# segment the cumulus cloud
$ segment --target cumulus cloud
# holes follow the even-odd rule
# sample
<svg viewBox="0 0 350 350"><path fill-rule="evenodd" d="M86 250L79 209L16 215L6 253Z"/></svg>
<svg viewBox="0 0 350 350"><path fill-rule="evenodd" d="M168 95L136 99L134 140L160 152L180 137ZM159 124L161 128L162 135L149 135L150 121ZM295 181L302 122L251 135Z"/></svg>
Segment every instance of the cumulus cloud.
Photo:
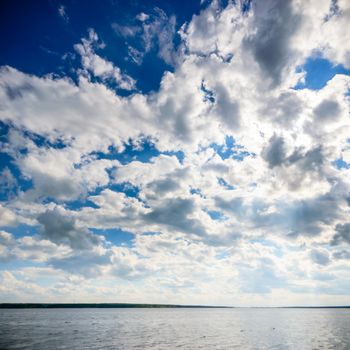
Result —
<svg viewBox="0 0 350 350"><path fill-rule="evenodd" d="M119 162L107 160L97 160L92 157L83 157L70 149L62 150L50 149L52 150L33 149L32 152L25 157L18 159L18 163L24 175L33 181L33 189L26 192L25 196L33 200L39 198L45 198L50 197L59 200L73 200L81 197L100 186L106 186L110 181L108 173L108 169L112 169Z"/></svg>
<svg viewBox="0 0 350 350"><path fill-rule="evenodd" d="M162 224L167 226L174 230L178 230L199 235L205 235L205 229L199 220L193 219L190 217L194 210L195 205L193 201L188 199L177 198L173 198L162 202L161 206L154 207L154 209L150 213L144 214L145 221L152 225Z"/></svg>
<svg viewBox="0 0 350 350"><path fill-rule="evenodd" d="M42 229L40 232L43 238L47 239L57 244L62 244L70 246L72 249L83 250L89 250L103 243L102 237L95 235L87 229L83 227L79 227L75 219L68 216L56 209L40 214L37 221L42 225Z"/></svg>
<svg viewBox="0 0 350 350"><path fill-rule="evenodd" d="M333 252L333 257L336 259L341 259L339 260L346 259L350 259L350 252L346 250L341 250L343 251L338 251L334 253Z"/></svg>
<svg viewBox="0 0 350 350"><path fill-rule="evenodd" d="M337 245L343 242L346 243L350 243L350 224L348 223L344 223L346 224L337 224L335 228L336 233L335 233L331 242L332 245Z"/></svg>
<svg viewBox="0 0 350 350"><path fill-rule="evenodd" d="M9 226L14 225L18 223L16 216L16 214L12 211L4 206L0 204L0 217L1 225L5 226Z"/></svg>
<svg viewBox="0 0 350 350"><path fill-rule="evenodd" d="M277 137L275 134L270 140L268 146L264 149L263 150L262 155L269 165L269 167L273 168L274 167L283 164L286 156L285 145L284 141L282 137Z"/></svg>
<svg viewBox="0 0 350 350"><path fill-rule="evenodd" d="M251 51L255 60L258 64L264 75L270 81L270 85L273 87L281 83L282 78L285 71L291 68L291 65L297 53L291 44L291 39L300 26L301 15L293 10L293 1L268 1L263 4L258 2L255 3L255 14L253 24L254 31L245 38L244 43L248 51Z"/></svg>

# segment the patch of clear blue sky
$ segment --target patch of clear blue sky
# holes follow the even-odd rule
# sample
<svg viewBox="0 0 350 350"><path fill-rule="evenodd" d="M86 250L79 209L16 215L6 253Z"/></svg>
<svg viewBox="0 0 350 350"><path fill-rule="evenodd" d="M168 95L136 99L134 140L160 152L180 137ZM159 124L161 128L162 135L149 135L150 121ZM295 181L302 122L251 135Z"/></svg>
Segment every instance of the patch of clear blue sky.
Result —
<svg viewBox="0 0 350 350"><path fill-rule="evenodd" d="M157 157L162 154L172 156L176 156L181 164L184 158L184 153L181 151L170 151L160 152L156 147L154 143L148 139L144 139L136 145L131 142L124 145L125 149L121 152L118 152L113 146L109 147L108 153L99 152L95 152L94 155L96 155L97 159L109 159L118 160L122 164L126 164L132 161L137 161L146 163L149 162L152 158Z"/></svg>
<svg viewBox="0 0 350 350"><path fill-rule="evenodd" d="M213 210L209 210L207 211L206 211L212 220L215 220L220 221L225 219L224 215L221 212Z"/></svg>
<svg viewBox="0 0 350 350"><path fill-rule="evenodd" d="M295 89L303 89L305 88L313 90L318 90L323 88L327 83L330 80L337 74L341 74L350 75L350 70L345 68L341 65L334 65L329 61L327 59L310 57L303 66L297 69L298 72L304 71L306 72L305 83L298 83L295 87Z"/></svg>
<svg viewBox="0 0 350 350"><path fill-rule="evenodd" d="M127 182L125 182L121 183L114 184L111 186L109 186L110 189L117 192L123 192L127 197L138 198L140 190L138 187L134 186Z"/></svg>
<svg viewBox="0 0 350 350"><path fill-rule="evenodd" d="M192 195L196 194L194 195L199 195L200 197L204 197L200 189L196 188L192 188L191 187L190 192Z"/></svg>
<svg viewBox="0 0 350 350"><path fill-rule="evenodd" d="M256 155L245 150L244 151L244 147L238 144L237 145L233 136L226 136L225 140L225 144L219 145L215 143L211 144L210 147L215 150L216 153L224 160L228 158L233 158L237 160L242 160L246 157L250 155L250 156L254 156Z"/></svg>
<svg viewBox="0 0 350 350"><path fill-rule="evenodd" d="M18 259L18 256L15 261L10 259L7 261L3 261L2 259L0 266L0 271L5 270L9 271L14 270L14 272L22 268L37 267L45 267L47 263L39 262L35 262L29 259L28 260L24 259Z"/></svg>
<svg viewBox="0 0 350 350"><path fill-rule="evenodd" d="M212 104L215 103L215 96L214 92L206 87L204 80L203 80L201 84L201 91L202 91L204 95L203 100Z"/></svg>
<svg viewBox="0 0 350 350"><path fill-rule="evenodd" d="M218 183L223 187L229 190L235 190L235 187L229 184L222 178L218 178Z"/></svg>
<svg viewBox="0 0 350 350"><path fill-rule="evenodd" d="M104 230L96 229L92 229L90 230L96 234L103 235L106 239L108 241L114 245L118 246L131 247L133 246L133 242L135 237L135 235L129 232L121 230L122 229L116 228L112 228L114 229L102 229Z"/></svg>
<svg viewBox="0 0 350 350"><path fill-rule="evenodd" d="M333 164L336 168L340 170L343 169L350 169L350 163L345 162L343 159L337 159L337 160L333 162Z"/></svg>
<svg viewBox="0 0 350 350"><path fill-rule="evenodd" d="M39 226L31 226L24 224L20 224L17 226L1 226L0 224L0 230L3 230L12 234L16 239L25 236L31 236L35 235L38 231Z"/></svg>

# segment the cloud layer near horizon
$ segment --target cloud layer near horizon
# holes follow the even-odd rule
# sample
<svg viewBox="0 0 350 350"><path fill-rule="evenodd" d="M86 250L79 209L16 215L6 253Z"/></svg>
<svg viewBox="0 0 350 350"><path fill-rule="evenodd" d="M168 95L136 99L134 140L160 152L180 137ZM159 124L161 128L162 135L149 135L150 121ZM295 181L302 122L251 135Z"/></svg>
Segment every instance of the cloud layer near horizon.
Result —
<svg viewBox="0 0 350 350"><path fill-rule="evenodd" d="M5 267L0 273L0 301L71 301L79 294L79 301L159 302L246 305L315 304L350 304L350 224L349 217L350 187L349 100L350 78L347 74L335 74L321 88L315 89L307 85L306 62L321 60L350 70L350 9L348 1L275 1L253 2L249 10L230 2L224 9L215 1L179 28L180 44L172 44L176 19L158 9L151 14L139 13L137 26L112 23L111 28L126 40L137 35L143 38L141 48L130 48L130 60L139 65L152 46L157 48L157 55L172 67L162 77L159 90L145 93L138 89L136 80L102 55L105 45L94 28L72 48L81 61L75 76L31 76L9 65L0 69L0 116L5 132L1 140L2 152L10 156L17 173L6 166L1 174L1 185L7 198L0 203L0 259Z"/></svg>

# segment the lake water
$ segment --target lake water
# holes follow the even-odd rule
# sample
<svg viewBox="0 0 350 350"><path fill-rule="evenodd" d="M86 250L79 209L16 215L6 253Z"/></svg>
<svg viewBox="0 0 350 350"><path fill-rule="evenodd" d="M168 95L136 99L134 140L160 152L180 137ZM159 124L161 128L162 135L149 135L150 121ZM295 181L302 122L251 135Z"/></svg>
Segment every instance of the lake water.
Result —
<svg viewBox="0 0 350 350"><path fill-rule="evenodd" d="M350 349L350 309L252 309L239 308L235 309L20 309L14 310L0 309L0 349L33 349L37 350L66 349L218 349Z"/></svg>

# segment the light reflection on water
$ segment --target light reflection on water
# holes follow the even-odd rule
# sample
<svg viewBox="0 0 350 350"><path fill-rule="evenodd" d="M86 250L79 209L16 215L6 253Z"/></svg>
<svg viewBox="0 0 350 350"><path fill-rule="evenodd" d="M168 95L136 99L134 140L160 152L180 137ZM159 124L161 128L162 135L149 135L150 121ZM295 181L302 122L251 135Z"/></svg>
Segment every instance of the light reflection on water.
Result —
<svg viewBox="0 0 350 350"><path fill-rule="evenodd" d="M216 349L350 349L350 309L238 309L34 309L0 310L0 349L34 349L38 350L67 349Z"/></svg>

